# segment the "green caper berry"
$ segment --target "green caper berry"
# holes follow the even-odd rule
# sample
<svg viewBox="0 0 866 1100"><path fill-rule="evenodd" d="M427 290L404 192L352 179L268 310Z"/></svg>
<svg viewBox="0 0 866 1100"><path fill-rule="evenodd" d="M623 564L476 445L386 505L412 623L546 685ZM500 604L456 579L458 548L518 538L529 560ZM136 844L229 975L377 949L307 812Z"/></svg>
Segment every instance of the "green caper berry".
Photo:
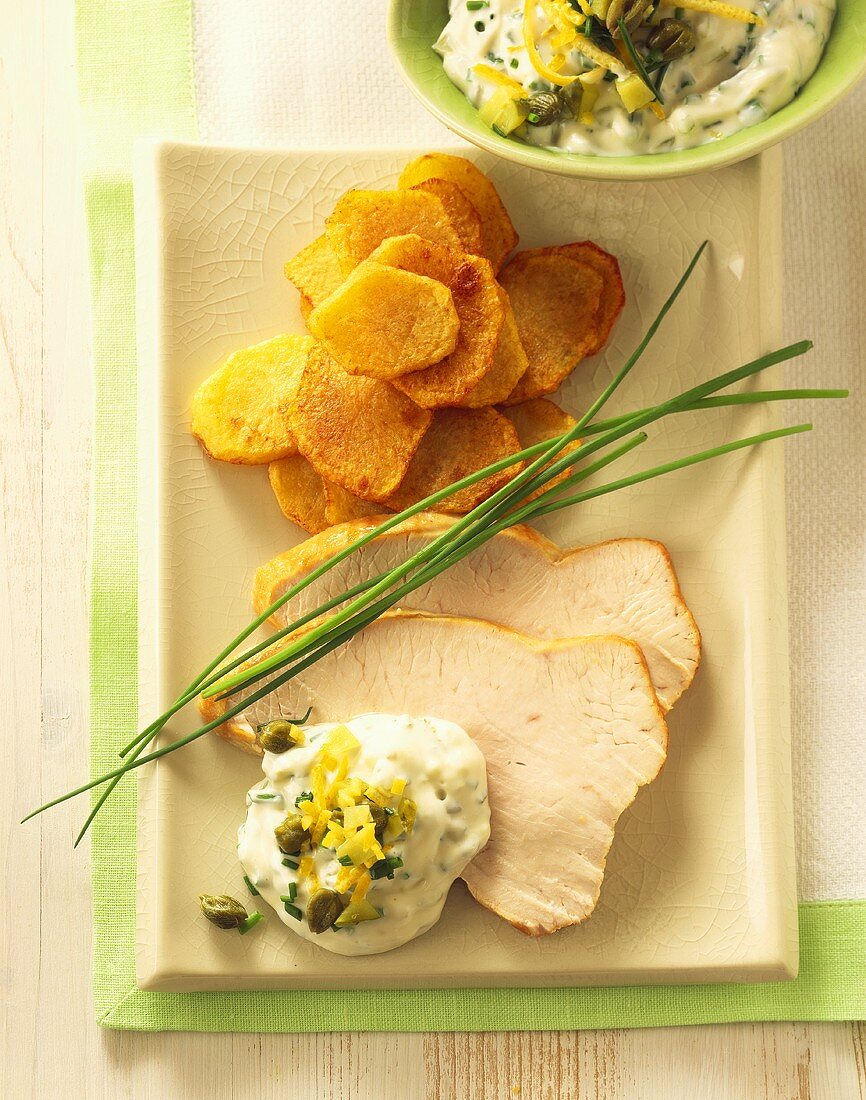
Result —
<svg viewBox="0 0 866 1100"><path fill-rule="evenodd" d="M653 0L611 0L607 13L605 21L607 28L614 38L619 37L619 20L623 21L628 32L637 27L650 12L653 6Z"/></svg>
<svg viewBox="0 0 866 1100"><path fill-rule="evenodd" d="M309 841L310 833L302 826L302 817L298 814L288 815L282 823L275 828L274 833L279 848L285 855L293 855L300 852L305 842Z"/></svg>
<svg viewBox="0 0 866 1100"><path fill-rule="evenodd" d="M377 840L381 841L388 821L388 815L384 808L373 802L367 799L370 809L370 813L375 825L374 832Z"/></svg>
<svg viewBox="0 0 866 1100"><path fill-rule="evenodd" d="M264 750L274 754L281 754L294 747L296 743L293 736L293 724L284 720L276 720L258 728L258 742Z"/></svg>
<svg viewBox="0 0 866 1100"><path fill-rule="evenodd" d="M247 912L244 906L233 897L225 895L215 896L203 894L199 896L200 907L203 914L210 922L222 929L234 929L239 927L247 917Z"/></svg>
<svg viewBox="0 0 866 1100"><path fill-rule="evenodd" d="M312 896L307 906L306 917L309 928L315 934L319 934L332 927L343 910L343 904L340 896L336 891L328 889L319 889Z"/></svg>
<svg viewBox="0 0 866 1100"><path fill-rule="evenodd" d="M549 125L561 117L568 107L565 101L557 92L543 91L533 94L527 101L528 110L527 120L531 125L544 126Z"/></svg>
<svg viewBox="0 0 866 1100"><path fill-rule="evenodd" d="M695 49L696 42L694 32L688 24L681 20L673 18L668 18L662 20L648 35L647 44L650 48L660 54L663 61L668 62L679 59Z"/></svg>

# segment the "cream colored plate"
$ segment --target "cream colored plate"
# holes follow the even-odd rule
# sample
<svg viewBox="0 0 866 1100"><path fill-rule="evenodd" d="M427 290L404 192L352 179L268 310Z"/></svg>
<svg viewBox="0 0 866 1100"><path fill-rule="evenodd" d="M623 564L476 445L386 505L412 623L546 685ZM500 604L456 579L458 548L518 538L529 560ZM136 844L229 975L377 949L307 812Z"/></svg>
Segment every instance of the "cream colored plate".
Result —
<svg viewBox="0 0 866 1100"><path fill-rule="evenodd" d="M798 953L790 773L782 444L673 475L560 515L544 531L565 546L625 534L658 538L668 546L705 641L704 662L694 686L670 715L670 754L665 770L621 818L597 910L587 924L547 938L529 939L474 903L459 882L453 889L440 924L419 940L389 954L355 960L334 956L294 936L273 913L247 937L218 933L198 915L196 894L228 892L248 900L234 849L246 791L259 774L257 761L210 737L163 761L142 780L139 833L138 976L149 989L565 984L783 979L795 975ZM351 187L388 187L413 151L269 152L164 144L141 150L136 190L139 268L141 515L141 719L155 715L250 617L250 583L256 566L303 537L278 511L264 471L208 461L188 432L189 399L196 386L229 352L284 331L302 331L296 293L281 275L284 261L317 234L339 194ZM611 412L643 406L753 357L778 342L781 253L776 216L779 175L774 155L710 175L646 185L578 182L521 168L468 151L495 179L526 247L592 238L621 258L628 306L604 355L581 366L560 396L571 411L581 410L623 360L704 237L713 242L698 271L646 357L611 405ZM674 417L623 463L623 470L642 467L766 428L768 411L759 407Z"/></svg>

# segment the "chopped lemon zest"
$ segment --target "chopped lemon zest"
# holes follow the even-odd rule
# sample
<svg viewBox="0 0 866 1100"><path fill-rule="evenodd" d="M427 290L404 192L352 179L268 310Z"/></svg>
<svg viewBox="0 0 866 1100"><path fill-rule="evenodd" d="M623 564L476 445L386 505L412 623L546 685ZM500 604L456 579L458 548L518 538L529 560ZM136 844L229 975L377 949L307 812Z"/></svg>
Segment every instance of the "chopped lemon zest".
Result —
<svg viewBox="0 0 866 1100"><path fill-rule="evenodd" d="M684 0L683 4L677 0L677 6L690 10L711 14L737 21L762 26L766 24L763 17L746 9L718 0Z"/></svg>
<svg viewBox="0 0 866 1100"><path fill-rule="evenodd" d="M397 778L392 783L390 793L393 796L401 796L403 793L407 784L407 780L402 778Z"/></svg>
<svg viewBox="0 0 866 1100"><path fill-rule="evenodd" d="M641 82L654 97L656 93L654 88L647 86L637 72L635 66L628 53L627 49L622 41L617 41L617 50L624 64L632 75L637 76ZM667 117L660 103L654 98L645 105L659 120L663 120Z"/></svg>
<svg viewBox="0 0 866 1100"><path fill-rule="evenodd" d="M385 808L389 802L389 796L379 788L371 785L366 789L365 794L366 798L373 802L381 808Z"/></svg>
<svg viewBox="0 0 866 1100"><path fill-rule="evenodd" d="M371 876L365 872L359 878L352 897L353 901L358 902L362 901L365 897L371 885Z"/></svg>
<svg viewBox="0 0 866 1100"><path fill-rule="evenodd" d="M515 80L491 66L484 63L480 63L473 66L473 72L484 79L488 79L493 83L514 93L514 95L522 97L526 94L522 85Z"/></svg>
<svg viewBox="0 0 866 1100"><path fill-rule="evenodd" d="M628 75L629 70L620 60L599 47L589 39L584 36L578 36L573 47L596 65L614 73L622 79Z"/></svg>
<svg viewBox="0 0 866 1100"><path fill-rule="evenodd" d="M355 830L366 824L372 820L370 809L368 804L363 804L359 805L355 805L345 808L343 822L347 834L350 829Z"/></svg>
<svg viewBox="0 0 866 1100"><path fill-rule="evenodd" d="M561 75L551 68L542 60L537 47L534 36L533 17L535 0L524 0L523 35L526 48L532 65L536 72L557 86L564 87L572 83L577 77Z"/></svg>

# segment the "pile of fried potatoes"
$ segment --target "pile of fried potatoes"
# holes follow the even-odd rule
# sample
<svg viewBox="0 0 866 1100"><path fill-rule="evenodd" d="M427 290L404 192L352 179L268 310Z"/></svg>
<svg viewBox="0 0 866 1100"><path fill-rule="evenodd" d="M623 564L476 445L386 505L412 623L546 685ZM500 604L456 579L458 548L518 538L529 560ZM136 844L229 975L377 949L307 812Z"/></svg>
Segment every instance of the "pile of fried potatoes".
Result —
<svg viewBox="0 0 866 1100"><path fill-rule="evenodd" d="M625 301L618 261L590 241L533 249L508 259L519 239L494 185L467 159L433 152L406 165L394 191L352 190L339 199L321 234L285 265L285 274L298 291L309 335L282 335L235 353L198 388L192 402L192 431L212 458L247 465L268 464L269 480L283 513L311 534L358 517L404 509L469 474L572 427L575 420L544 396L556 390L584 357L596 354L604 345ZM498 489L521 468L519 462L443 500L436 510L457 514L467 512Z"/></svg>

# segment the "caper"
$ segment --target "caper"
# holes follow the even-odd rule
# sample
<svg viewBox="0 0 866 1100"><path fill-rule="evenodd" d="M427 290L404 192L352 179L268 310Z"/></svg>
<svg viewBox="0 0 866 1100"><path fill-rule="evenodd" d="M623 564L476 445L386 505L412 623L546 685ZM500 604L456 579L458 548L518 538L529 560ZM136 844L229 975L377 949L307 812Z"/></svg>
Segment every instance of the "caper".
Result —
<svg viewBox="0 0 866 1100"><path fill-rule="evenodd" d="M647 45L658 54L663 61L669 62L682 57L694 50L696 44L694 32L688 24L681 20L674 18L665 18L648 34Z"/></svg>
<svg viewBox="0 0 866 1100"><path fill-rule="evenodd" d="M370 813L375 825L374 833L377 839L381 842L388 820L388 815L385 809L373 802L368 800Z"/></svg>
<svg viewBox="0 0 866 1100"><path fill-rule="evenodd" d="M611 0L605 20L607 28L615 38L620 35L619 24L621 19L629 32L640 24L643 19L648 15L653 6L654 0Z"/></svg>
<svg viewBox="0 0 866 1100"><path fill-rule="evenodd" d="M567 105L563 97L554 92L546 91L533 94L527 101L528 112L527 117L527 122L536 126L547 126L559 119L567 109Z"/></svg>
<svg viewBox="0 0 866 1100"><path fill-rule="evenodd" d="M238 901L230 896L225 895L215 896L203 894L199 896L201 910L204 916L212 923L221 929L231 929L238 928L247 917L247 912L244 906Z"/></svg>
<svg viewBox="0 0 866 1100"><path fill-rule="evenodd" d="M310 839L309 831L303 827L301 815L297 814L287 816L283 822L275 828L274 833L280 850L287 855L299 854L304 843Z"/></svg>
<svg viewBox="0 0 866 1100"><path fill-rule="evenodd" d="M294 731L292 723L284 720L275 720L258 728L258 742L264 750L274 754L284 753L295 746L296 742L293 735Z"/></svg>
<svg viewBox="0 0 866 1100"><path fill-rule="evenodd" d="M306 915L308 926L313 933L319 934L332 927L344 909L340 895L336 891L329 889L319 889L312 896L307 906Z"/></svg>

